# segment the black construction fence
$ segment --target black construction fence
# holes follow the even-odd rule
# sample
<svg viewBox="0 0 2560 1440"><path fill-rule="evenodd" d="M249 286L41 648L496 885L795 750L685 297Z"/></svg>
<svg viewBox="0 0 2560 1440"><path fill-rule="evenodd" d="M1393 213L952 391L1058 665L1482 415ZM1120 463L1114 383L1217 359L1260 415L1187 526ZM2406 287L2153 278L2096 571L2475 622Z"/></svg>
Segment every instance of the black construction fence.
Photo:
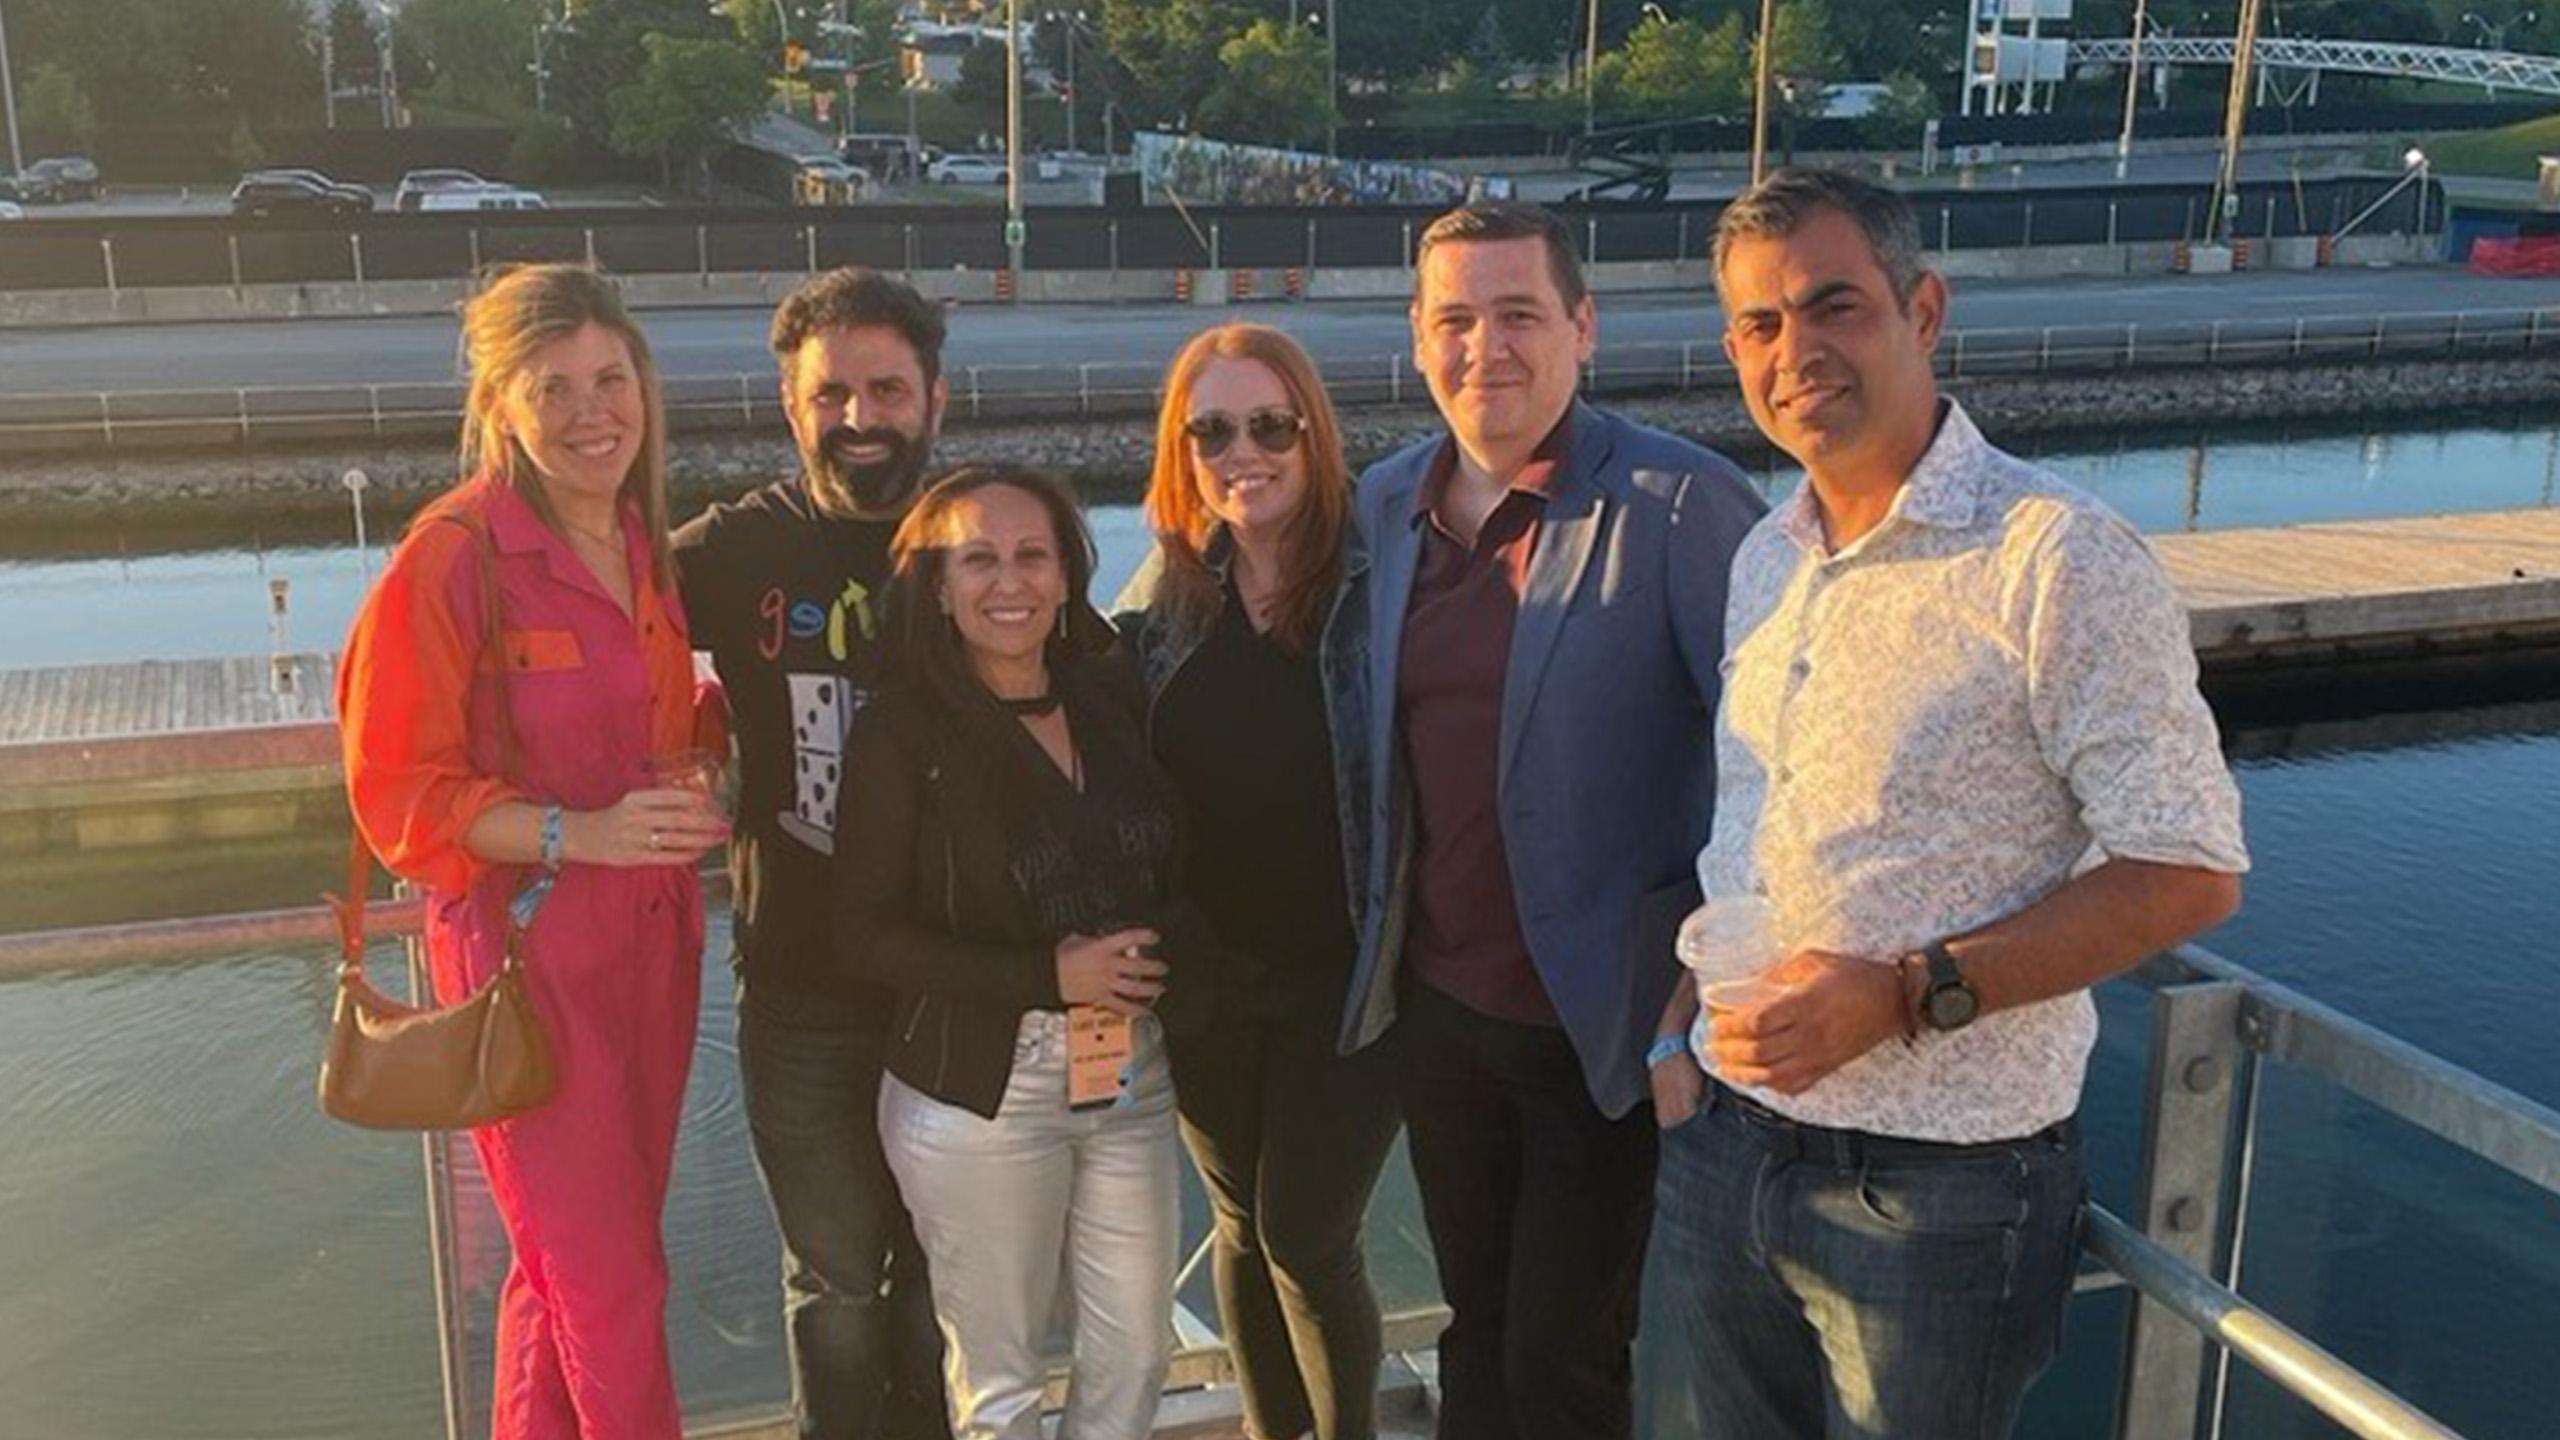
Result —
<svg viewBox="0 0 2560 1440"><path fill-rule="evenodd" d="M1001 269L1007 262L1002 213L990 207L908 206L802 210L607 208L452 215L385 214L331 219L201 216L52 218L15 222L0 231L0 292L453 280L508 262L591 261L614 273L638 276L813 271L851 263L897 272ZM1396 268L1406 264L1434 207L1242 208L1112 210L1038 206L1027 213L1026 269L1083 272L1234 268ZM1916 191L1913 197L1928 250L1971 250L2040 245L2156 242L2202 238L2210 204L2204 184ZM1649 205L1562 206L1587 261L1661 261L1704 254L1721 201ZM2364 176L2242 186L2237 233L2255 238L2332 234L2400 182L2395 176ZM2369 232L2412 231L2420 220L2418 186L2405 187L2363 225ZM2430 184L2425 215L2444 215L2441 187Z"/></svg>
<svg viewBox="0 0 2560 1440"><path fill-rule="evenodd" d="M2247 121L2252 135L2402 134L2501 126L2553 113L2560 105L2547 98L2492 101L2356 101L2253 107ZM1400 160L1570 154L1585 144L1579 124L1538 126L1511 122L1424 124L1354 124L1339 131L1338 149L1351 158ZM2085 112L2012 116L1945 114L1940 120L1940 145L2052 146L2108 142L2118 137L2122 113L2111 104ZM1750 146L1751 119L1747 115L1605 122L1594 140L1623 149L1682 154L1745 152ZM1862 149L1876 144L1875 123L1862 119L1809 119L1773 127L1772 143L1819 151ZM2220 107L2146 108L2138 115L2138 135L2152 139L2219 135L2224 119ZM1896 142L1916 147L1915 133Z"/></svg>

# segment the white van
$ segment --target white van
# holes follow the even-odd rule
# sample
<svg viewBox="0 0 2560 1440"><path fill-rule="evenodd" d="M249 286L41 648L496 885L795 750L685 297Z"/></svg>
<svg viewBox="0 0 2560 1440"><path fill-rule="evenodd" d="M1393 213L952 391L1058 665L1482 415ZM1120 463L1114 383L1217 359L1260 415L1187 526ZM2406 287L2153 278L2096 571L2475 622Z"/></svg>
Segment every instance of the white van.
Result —
<svg viewBox="0 0 2560 1440"><path fill-rule="evenodd" d="M417 198L417 210L421 212L493 211L548 209L547 202L539 192L500 187L425 192Z"/></svg>

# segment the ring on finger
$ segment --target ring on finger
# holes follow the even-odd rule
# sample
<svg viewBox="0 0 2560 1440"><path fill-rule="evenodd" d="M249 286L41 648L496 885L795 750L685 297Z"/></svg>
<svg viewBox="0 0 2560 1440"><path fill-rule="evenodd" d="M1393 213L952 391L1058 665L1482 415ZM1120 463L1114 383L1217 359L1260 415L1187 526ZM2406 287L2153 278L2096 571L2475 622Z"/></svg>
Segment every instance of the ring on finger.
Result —
<svg viewBox="0 0 2560 1440"><path fill-rule="evenodd" d="M653 829L649 832L647 841L649 850L656 851L662 848L661 835L659 831Z"/></svg>

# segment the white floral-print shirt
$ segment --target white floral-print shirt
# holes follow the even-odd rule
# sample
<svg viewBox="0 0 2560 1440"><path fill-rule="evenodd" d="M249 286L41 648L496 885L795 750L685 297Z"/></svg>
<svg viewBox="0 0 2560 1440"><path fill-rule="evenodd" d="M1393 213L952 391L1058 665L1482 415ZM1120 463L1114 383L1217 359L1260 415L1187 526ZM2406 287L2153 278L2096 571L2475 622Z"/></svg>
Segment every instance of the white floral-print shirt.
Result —
<svg viewBox="0 0 2560 1440"><path fill-rule="evenodd" d="M1698 870L1707 896L1763 891L1789 944L1891 963L1896 956L2016 913L2106 858L2126 858L2237 873L2247 869L2238 795L2201 696L2186 611L2133 527L2092 498L1990 445L1951 400L1937 435L1879 526L1832 554L1809 483L1757 525L1738 550L1730 591L1714 824ZM1986 1015L1964 1030L1887 1042L1796 1096L1746 1090L1766 1106L1809 1123L1917 1139L1973 1144L2028 1135L2075 1112L2097 1024L2086 992Z"/></svg>

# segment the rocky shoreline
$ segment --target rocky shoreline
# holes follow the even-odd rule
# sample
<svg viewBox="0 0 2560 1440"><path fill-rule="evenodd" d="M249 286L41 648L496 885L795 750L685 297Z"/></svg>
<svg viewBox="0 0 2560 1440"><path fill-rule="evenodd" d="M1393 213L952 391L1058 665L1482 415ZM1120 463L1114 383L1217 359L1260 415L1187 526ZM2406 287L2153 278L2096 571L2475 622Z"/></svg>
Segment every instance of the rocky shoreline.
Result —
<svg viewBox="0 0 2560 1440"><path fill-rule="evenodd" d="M2178 426L2491 413L2560 401L2560 355L2420 362L2299 364L2070 376L1970 378L1948 384L1993 438L2151 430ZM369 480L368 510L382 516L404 513L452 480L451 452L441 445L341 445L198 453L19 457L0 467L0 509L9 553L41 553L49 540L102 531L145 534L259 515L288 532L346 515L345 472L361 468ZM950 464L998 458L1070 474L1090 501L1131 501L1142 486L1154 437L1149 421L1129 418L1014 425L981 422L955 425L936 450ZM678 438L670 461L679 514L782 474L792 464L788 438L777 429L769 435L711 434ZM1757 467L1770 458L1734 392L1610 398L1606 403L1633 418L1698 439ZM1352 409L1344 414L1345 444L1360 464L1434 428L1427 406Z"/></svg>

